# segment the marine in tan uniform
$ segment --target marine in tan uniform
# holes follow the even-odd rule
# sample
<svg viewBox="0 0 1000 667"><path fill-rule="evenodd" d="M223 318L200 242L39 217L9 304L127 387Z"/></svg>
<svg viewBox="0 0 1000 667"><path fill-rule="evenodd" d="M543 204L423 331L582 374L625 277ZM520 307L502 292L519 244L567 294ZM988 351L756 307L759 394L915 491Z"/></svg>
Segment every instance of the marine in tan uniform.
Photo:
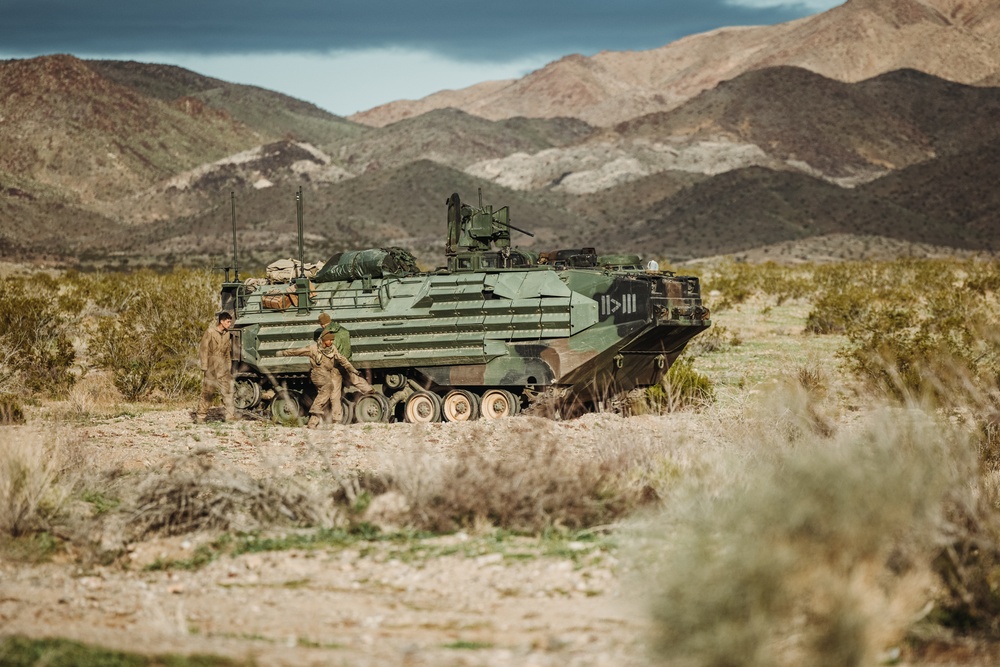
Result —
<svg viewBox="0 0 1000 667"><path fill-rule="evenodd" d="M307 356L310 360L311 369L310 378L318 391L310 409L310 417L307 428L317 428L328 411L333 422L340 422L343 416L341 401L343 382L342 372L346 370L350 382L360 390L366 393L373 392L372 386L358 374L357 369L339 351L334 343L335 336L331 331L321 335L319 342L300 348L279 351L276 356Z"/></svg>
<svg viewBox="0 0 1000 667"><path fill-rule="evenodd" d="M200 367L203 372L201 395L195 419L201 424L206 421L208 411L216 394L220 394L225 408L225 420L230 421L235 419L233 392L231 337L229 330L233 322L233 315L226 311L217 313L216 324L208 329L203 336L199 348Z"/></svg>

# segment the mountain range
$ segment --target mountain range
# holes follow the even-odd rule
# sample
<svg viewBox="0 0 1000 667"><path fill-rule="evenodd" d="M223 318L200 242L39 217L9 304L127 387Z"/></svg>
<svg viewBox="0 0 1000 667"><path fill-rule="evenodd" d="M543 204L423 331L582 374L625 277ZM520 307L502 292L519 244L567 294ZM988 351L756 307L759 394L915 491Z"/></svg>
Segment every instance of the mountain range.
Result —
<svg viewBox="0 0 1000 667"><path fill-rule="evenodd" d="M513 224L534 232L514 242L538 250L592 245L676 262L721 254L782 259L864 257L885 254L996 250L1000 197L992 186L1000 174L1000 4L983 0L851 0L827 12L777 26L725 29L686 38L652 51L569 56L515 81L491 82L414 101L399 101L344 119L282 94L214 79L178 67L114 61L85 61L66 54L0 62L0 252L4 260L38 260L78 266L225 264L232 251L230 193L235 193L241 264L257 265L296 254L295 191L303 189L306 249L312 261L349 248L397 245L413 250L428 269L441 263L447 195L511 207Z"/></svg>

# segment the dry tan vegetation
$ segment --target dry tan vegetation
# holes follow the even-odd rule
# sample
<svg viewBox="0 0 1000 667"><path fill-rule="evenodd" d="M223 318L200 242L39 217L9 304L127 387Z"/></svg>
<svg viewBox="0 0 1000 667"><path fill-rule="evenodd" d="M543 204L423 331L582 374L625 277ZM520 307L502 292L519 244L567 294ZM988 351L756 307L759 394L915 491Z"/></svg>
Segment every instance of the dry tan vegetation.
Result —
<svg viewBox="0 0 1000 667"><path fill-rule="evenodd" d="M453 665L755 665L996 664L1000 538L997 425L990 338L971 341L963 372L936 376L936 392L919 383L888 391L851 370L851 323L843 333L808 333L825 295L851 292L815 289L819 274L832 286L853 272L772 267L736 268L736 278L707 273L717 331L703 341L691 368L713 381L713 398L666 413L628 417L600 413L562 422L536 417L465 424L372 424L304 431L257 421L195 426L185 404L121 403L105 373L88 372L63 399L26 403L27 426L2 426L0 574L5 584L0 616L7 634L62 636L140 652L209 652L264 664ZM919 283L920 304L937 294L933 274L952 288L963 279L982 307L967 322L995 322L995 265L906 265L914 281L885 270L900 291ZM873 273L860 273L871 301ZM927 325L926 351L939 330Z"/></svg>
<svg viewBox="0 0 1000 667"><path fill-rule="evenodd" d="M653 521L648 532L657 538L656 566L661 572L660 592L654 604L658 632L655 647L668 665L724 665L738 655L743 665L876 665L884 653L900 646L933 594L932 560L948 539L947 509L976 505L969 481L975 479L976 453L962 429L953 429L920 410L898 408L874 411L830 437L809 428L809 416L799 415L806 426L754 444L766 444L744 468L729 471L729 480L706 496L703 485L687 483L666 501L664 513Z"/></svg>
<svg viewBox="0 0 1000 667"><path fill-rule="evenodd" d="M65 450L61 440L45 431L24 430L19 437L6 440L0 450L0 534L16 537L45 529L49 518L58 513L68 496L69 489L65 486L61 467L65 464Z"/></svg>

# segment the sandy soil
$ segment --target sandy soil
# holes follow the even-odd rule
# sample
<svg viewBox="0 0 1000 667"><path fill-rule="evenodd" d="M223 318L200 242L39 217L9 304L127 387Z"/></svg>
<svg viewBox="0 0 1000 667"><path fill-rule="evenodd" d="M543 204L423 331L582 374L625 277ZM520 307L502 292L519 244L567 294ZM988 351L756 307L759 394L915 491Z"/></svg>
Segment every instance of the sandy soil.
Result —
<svg viewBox="0 0 1000 667"><path fill-rule="evenodd" d="M378 550L362 557L357 549L251 554L219 560L198 571L150 572L139 569L95 568L87 571L57 564L29 567L4 566L0 616L5 632L39 636L55 635L140 652L200 652L252 658L260 665L467 665L618 665L641 664L642 611L621 595L612 558L599 556L580 568L568 559L546 557L510 563L500 554L444 556L409 564ZM140 552L168 555L191 547L179 539L142 545Z"/></svg>
<svg viewBox="0 0 1000 667"><path fill-rule="evenodd" d="M349 546L224 556L199 569L149 570L152 562L185 560L216 535L202 534L156 539L129 546L129 554L112 565L82 565L70 555L42 564L0 562L0 624L3 634L64 637L137 652L211 653L254 660L261 665L637 665L646 663L643 645L647 614L643 603L625 583L627 569L607 542L564 542L562 552L550 553L540 539L510 538L498 547L488 536L459 534L401 542L360 542ZM412 425L408 424L333 426L314 431L278 427L264 422L193 425L188 410L163 410L56 428L83 453L83 460L120 475L159 469L186 452L208 449L220 464L234 466L255 476L301 474L331 463L341 469L377 470L419 447L428 454L446 456L456 442L468 439L496 449L512 438L553 437L572 443L586 456L597 444L626 436L638 446L673 430L670 417L640 417L627 420L606 414L562 423L527 416L496 423ZM33 426L0 427L1 439L30 436Z"/></svg>
<svg viewBox="0 0 1000 667"><path fill-rule="evenodd" d="M224 555L201 568L149 569L153 563L189 560L219 535L202 533L132 543L115 564L99 565L76 553L59 554L53 562L33 564L0 556L0 636L63 637L141 653L213 653L266 665L339 665L626 666L647 664L649 574L630 550L628 529L616 526L599 532L600 539L547 543L544 539L508 538L499 544L490 529L424 539L350 542L343 546ZM747 306L719 315L717 325L745 342L699 358L699 368L717 382L718 401L706 412L625 418L594 414L563 423L524 415L511 420L466 424L333 426L314 431L253 420L195 425L190 410L177 406L103 406L86 397L30 408L28 426L0 426L0 445L37 437L56 437L65 442L78 466L99 485L165 470L176 458L203 450L216 464L254 476L293 478L315 485L332 483L332 472L398 470L418 457L447 458L466 443L501 453L512 443L538 438L557 441L578 457L600 456L610 449L654 449L679 477L692 471L710 487L715 466L753 454L749 442L753 425L781 430L782 404L766 402L766 386L802 366L828 369L831 397L842 391L835 374L836 337L801 336L805 304ZM1000 647L972 640L931 649L919 662L904 651L898 665L1000 665ZM829 418L847 422L858 415L841 406ZM98 537L113 544L114 533Z"/></svg>

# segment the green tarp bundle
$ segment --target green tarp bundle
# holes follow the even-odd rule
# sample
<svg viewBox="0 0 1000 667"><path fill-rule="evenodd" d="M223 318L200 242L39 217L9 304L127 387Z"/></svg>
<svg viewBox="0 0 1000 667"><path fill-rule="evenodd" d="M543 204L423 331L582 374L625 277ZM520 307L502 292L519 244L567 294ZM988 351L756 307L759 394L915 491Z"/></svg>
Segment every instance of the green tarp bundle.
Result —
<svg viewBox="0 0 1000 667"><path fill-rule="evenodd" d="M419 272L415 259L408 251L397 247L379 248L339 253L330 258L312 280L317 283L360 279L367 276L374 278L395 275L405 275Z"/></svg>

